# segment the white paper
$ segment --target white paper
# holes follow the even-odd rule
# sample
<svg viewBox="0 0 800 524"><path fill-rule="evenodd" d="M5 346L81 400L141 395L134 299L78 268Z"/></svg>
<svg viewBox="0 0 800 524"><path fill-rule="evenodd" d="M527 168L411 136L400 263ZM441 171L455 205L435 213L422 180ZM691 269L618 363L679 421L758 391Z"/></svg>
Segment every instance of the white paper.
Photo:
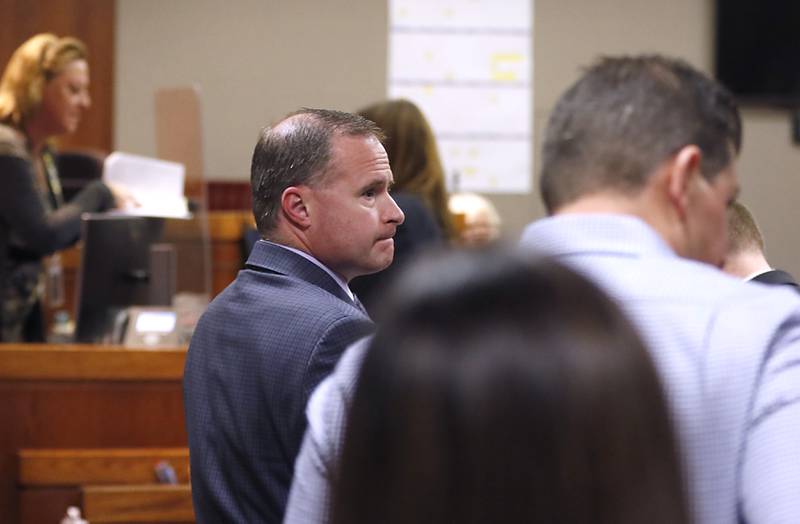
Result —
<svg viewBox="0 0 800 524"><path fill-rule="evenodd" d="M417 104L429 120L437 139L450 190L498 193L523 193L531 191L533 94L532 89L532 0L389 0L390 30L388 73L388 98L406 98Z"/></svg>
<svg viewBox="0 0 800 524"><path fill-rule="evenodd" d="M181 218L190 218L184 191L185 168L183 164L119 152L114 152L105 159L103 178L106 182L125 188L138 203L138 205L130 205L120 211L130 215Z"/></svg>

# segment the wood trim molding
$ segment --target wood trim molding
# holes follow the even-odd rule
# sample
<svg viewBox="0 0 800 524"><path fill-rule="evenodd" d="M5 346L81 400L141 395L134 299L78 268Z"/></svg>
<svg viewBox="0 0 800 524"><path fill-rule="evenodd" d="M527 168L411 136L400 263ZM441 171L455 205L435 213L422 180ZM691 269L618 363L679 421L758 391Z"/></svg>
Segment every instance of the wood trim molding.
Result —
<svg viewBox="0 0 800 524"><path fill-rule="evenodd" d="M91 523L98 524L112 522L128 523L133 522L195 522L191 494L191 487L187 484L181 485L101 486L86 486L82 487L84 515Z"/></svg>
<svg viewBox="0 0 800 524"><path fill-rule="evenodd" d="M177 481L181 483L189 483L189 455L188 448L98 448L96 449L24 449L19 452L19 464L18 483L27 487L77 486L87 484L145 484L157 482L155 467L159 462L167 462L174 469Z"/></svg>
<svg viewBox="0 0 800 524"><path fill-rule="evenodd" d="M181 380L187 348L183 347L150 349L128 348L122 346L75 344L0 344L0 380L13 380L17 381L34 380L97 381L148 381Z"/></svg>

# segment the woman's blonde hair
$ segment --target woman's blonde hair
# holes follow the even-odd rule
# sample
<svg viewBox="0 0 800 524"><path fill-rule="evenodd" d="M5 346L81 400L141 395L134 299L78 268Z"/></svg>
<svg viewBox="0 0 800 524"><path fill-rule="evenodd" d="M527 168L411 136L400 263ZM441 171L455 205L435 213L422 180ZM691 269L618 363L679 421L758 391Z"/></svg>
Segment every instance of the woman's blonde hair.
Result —
<svg viewBox="0 0 800 524"><path fill-rule="evenodd" d="M363 108L358 113L377 124L386 135L385 146L393 173L395 190L407 192L419 196L433 213L446 238L455 239L456 233L452 216L448 209L448 197L443 169L432 129L420 109L413 103L407 100L400 99L381 102Z"/></svg>
<svg viewBox="0 0 800 524"><path fill-rule="evenodd" d="M78 39L70 37L61 37L48 33L42 33L32 37L22 44L12 55L0 80L0 122L7 124L20 129L38 108L41 102L44 84L62 71L67 64L75 60L87 58L86 46Z"/></svg>

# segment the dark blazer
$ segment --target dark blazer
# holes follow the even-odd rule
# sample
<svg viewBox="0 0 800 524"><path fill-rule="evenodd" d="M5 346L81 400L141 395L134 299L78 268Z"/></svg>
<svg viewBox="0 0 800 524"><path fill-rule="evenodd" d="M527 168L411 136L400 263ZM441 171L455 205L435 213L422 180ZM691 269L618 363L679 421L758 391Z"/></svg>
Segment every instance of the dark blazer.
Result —
<svg viewBox="0 0 800 524"><path fill-rule="evenodd" d="M789 273L781 270L771 270L760 274L752 278L752 281L773 285L788 285L793 286L795 290L800 291L800 288L797 283Z"/></svg>
<svg viewBox="0 0 800 524"><path fill-rule="evenodd" d="M352 301L332 277L314 263L282 247L259 240L234 282L214 299L198 324L189 347L184 376L184 400L190 452L192 491L197 522L281 523L295 462L306 426L305 405L312 390L333 368L345 347L373 331L373 323Z"/></svg>
<svg viewBox="0 0 800 524"><path fill-rule="evenodd" d="M64 205L52 152L46 148L39 156L35 156L27 149L28 143L22 132L0 123L0 171L3 189L0 193L0 312L0 342L23 342L44 341L43 321L39 304L39 283L43 257L75 243L79 238L81 217L84 212L103 211L114 206L114 199L109 189L98 179L86 186ZM38 188L35 162L41 162L45 167L46 188Z"/></svg>

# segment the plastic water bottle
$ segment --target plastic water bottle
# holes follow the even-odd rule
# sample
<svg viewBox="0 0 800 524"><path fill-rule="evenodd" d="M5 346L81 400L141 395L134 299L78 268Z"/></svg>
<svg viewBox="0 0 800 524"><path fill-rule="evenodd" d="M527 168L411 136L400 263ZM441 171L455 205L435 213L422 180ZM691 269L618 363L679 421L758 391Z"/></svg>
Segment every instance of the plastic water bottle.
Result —
<svg viewBox="0 0 800 524"><path fill-rule="evenodd" d="M81 516L81 510L77 507L71 506L67 508L65 517L62 519L60 524L89 524L87 520L83 519Z"/></svg>

